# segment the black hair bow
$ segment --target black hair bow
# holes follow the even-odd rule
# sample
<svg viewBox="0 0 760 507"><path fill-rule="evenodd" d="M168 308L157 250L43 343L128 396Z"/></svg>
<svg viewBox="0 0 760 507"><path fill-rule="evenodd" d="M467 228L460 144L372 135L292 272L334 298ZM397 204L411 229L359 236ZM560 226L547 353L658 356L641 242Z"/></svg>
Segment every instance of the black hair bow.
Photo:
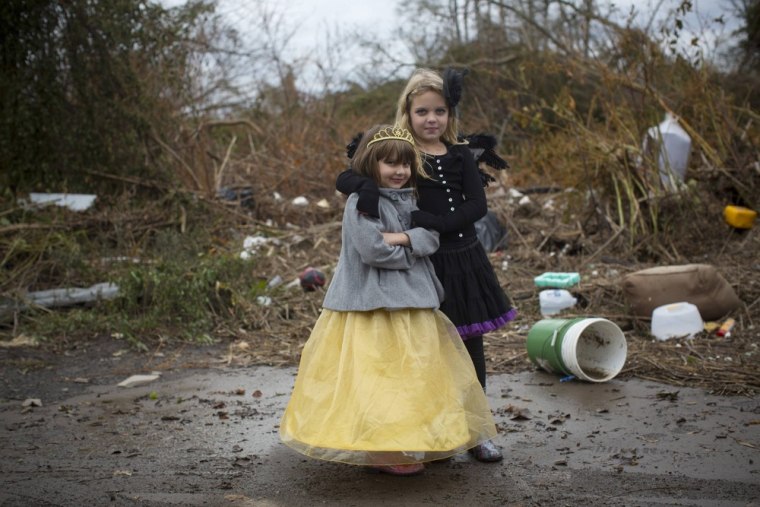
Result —
<svg viewBox="0 0 760 507"><path fill-rule="evenodd" d="M461 99L464 76L468 73L468 69L463 69L460 71L449 67L444 70L442 78L443 78L443 94L448 106L452 109L456 108Z"/></svg>

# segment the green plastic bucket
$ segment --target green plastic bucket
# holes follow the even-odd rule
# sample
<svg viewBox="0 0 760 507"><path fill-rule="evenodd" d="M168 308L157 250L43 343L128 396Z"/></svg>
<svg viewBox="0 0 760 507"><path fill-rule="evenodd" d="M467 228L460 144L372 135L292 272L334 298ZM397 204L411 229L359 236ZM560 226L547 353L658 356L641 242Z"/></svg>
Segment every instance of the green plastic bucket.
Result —
<svg viewBox="0 0 760 507"><path fill-rule="evenodd" d="M526 345L529 358L535 365L551 373L573 375L579 379L591 382L603 382L614 378L623 368L627 353L627 345L625 336L620 328L611 321L601 318L576 318L572 319L546 319L538 321L529 332Z"/></svg>

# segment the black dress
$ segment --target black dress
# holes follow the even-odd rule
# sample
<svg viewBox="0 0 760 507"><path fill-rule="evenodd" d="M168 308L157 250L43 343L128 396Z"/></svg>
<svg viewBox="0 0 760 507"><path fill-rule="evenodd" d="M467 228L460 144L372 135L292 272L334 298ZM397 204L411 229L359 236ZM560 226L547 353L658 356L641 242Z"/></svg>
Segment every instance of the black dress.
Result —
<svg viewBox="0 0 760 507"><path fill-rule="evenodd" d="M440 233L440 248L430 258L435 268L436 274L444 287L445 297L440 309L454 323L463 339L478 336L501 327L516 317L517 311L500 285L486 252L478 239L474 224L487 213L486 198L481 178L470 150L466 145L447 145L447 153L439 156L423 154L424 168L430 178L419 178L417 182L419 211L413 213L414 225L434 229ZM338 176L337 189L347 194L357 191L371 193L367 188L368 180L349 169Z"/></svg>

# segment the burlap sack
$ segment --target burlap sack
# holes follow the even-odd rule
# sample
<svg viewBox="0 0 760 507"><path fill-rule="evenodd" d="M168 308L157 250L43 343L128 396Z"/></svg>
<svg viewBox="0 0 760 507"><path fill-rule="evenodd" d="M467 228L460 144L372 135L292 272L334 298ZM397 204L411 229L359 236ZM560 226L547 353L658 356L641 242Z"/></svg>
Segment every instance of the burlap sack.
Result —
<svg viewBox="0 0 760 507"><path fill-rule="evenodd" d="M708 321L720 319L740 306L741 302L732 287L713 266L704 264L691 264L687 265L655 267L635 272L624 276L622 283L623 292L632 313L638 317L650 318L654 309L659 306L679 302L687 302L696 305L703 319Z"/></svg>

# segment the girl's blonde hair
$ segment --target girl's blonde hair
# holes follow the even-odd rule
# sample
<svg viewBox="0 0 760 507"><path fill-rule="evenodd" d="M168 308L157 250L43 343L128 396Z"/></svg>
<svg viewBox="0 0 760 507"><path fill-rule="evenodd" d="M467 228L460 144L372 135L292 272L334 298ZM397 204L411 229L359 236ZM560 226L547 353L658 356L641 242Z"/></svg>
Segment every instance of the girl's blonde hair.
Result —
<svg viewBox="0 0 760 507"><path fill-rule="evenodd" d="M407 129L415 136L415 140L419 142L413 129L410 121L411 111L410 111L412 100L416 97L426 92L431 91L438 93L443 97L443 80L440 74L430 69L420 68L414 71L402 93L398 100L396 116L396 123L402 127ZM449 111L448 122L441 139L451 144L457 144L458 122L454 111L447 103L447 107Z"/></svg>
<svg viewBox="0 0 760 507"><path fill-rule="evenodd" d="M350 164L353 171L370 178L377 183L380 183L379 166L378 162L382 161L390 164L401 163L411 165L411 176L405 187L416 188L416 178L425 176L422 167L420 155L416 148L410 141L394 138L385 138L381 135L380 141L373 138L382 130L390 130L395 127L389 125L375 125L364 133Z"/></svg>

